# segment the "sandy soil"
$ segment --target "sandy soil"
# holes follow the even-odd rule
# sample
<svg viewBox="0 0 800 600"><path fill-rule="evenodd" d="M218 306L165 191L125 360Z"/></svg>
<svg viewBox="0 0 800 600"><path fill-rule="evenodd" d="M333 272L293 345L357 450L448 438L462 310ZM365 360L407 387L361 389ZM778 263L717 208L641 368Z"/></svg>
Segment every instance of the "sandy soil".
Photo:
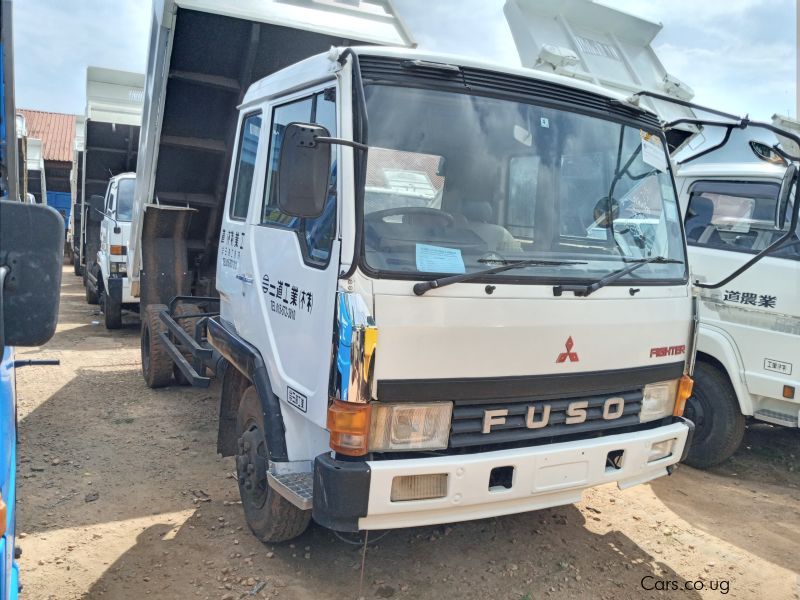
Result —
<svg viewBox="0 0 800 600"><path fill-rule="evenodd" d="M19 372L19 522L23 597L33 599L113 598L136 599L145 597L241 600L248 598L448 598L626 598L655 596L685 598L798 598L800 589L800 431L760 426L750 427L744 447L732 461L711 473L680 466L673 476L623 492L609 485L592 491L577 505L520 515L444 526L390 531L382 540L375 532L367 554L363 591L359 591L361 549L314 525L293 544L264 546L248 532L238 500L232 461L215 455L217 389L172 388L156 392L146 389L139 371L138 320L129 316L122 332L106 333L95 308L85 304L80 279L65 269L60 322L56 336L46 347L19 351L20 357L60 358L60 367L30 367ZM644 590L670 581L680 590Z"/></svg>

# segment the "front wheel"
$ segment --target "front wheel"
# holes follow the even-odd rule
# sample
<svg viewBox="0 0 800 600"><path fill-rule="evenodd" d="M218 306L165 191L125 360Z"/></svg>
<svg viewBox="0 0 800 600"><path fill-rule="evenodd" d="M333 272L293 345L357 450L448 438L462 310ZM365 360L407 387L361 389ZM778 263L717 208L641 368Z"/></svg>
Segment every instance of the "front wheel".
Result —
<svg viewBox="0 0 800 600"><path fill-rule="evenodd" d="M741 413L736 395L725 373L711 365L703 362L698 362L695 369L693 394L687 401L684 416L695 424L695 429L691 447L685 462L691 466L703 469L715 466L722 463L733 455L739 447L743 439L745 427L745 417Z"/></svg>
<svg viewBox="0 0 800 600"><path fill-rule="evenodd" d="M268 450L265 436L264 417L257 391L254 386L248 386L241 396L237 418L237 445L236 465L240 495L247 523L255 535L263 542L273 543L290 540L302 534L310 523L311 511L299 509L269 486L267 479L268 461Z"/></svg>
<svg viewBox="0 0 800 600"><path fill-rule="evenodd" d="M85 294L86 302L91 305L99 305L99 296L96 290L92 292L88 278L87 273L88 265L83 271L82 275L83 277L83 282L85 289Z"/></svg>
<svg viewBox="0 0 800 600"><path fill-rule="evenodd" d="M107 291L102 292L102 304L104 319L104 323L107 330L115 330L121 328L122 324L122 312L121 303L113 299Z"/></svg>

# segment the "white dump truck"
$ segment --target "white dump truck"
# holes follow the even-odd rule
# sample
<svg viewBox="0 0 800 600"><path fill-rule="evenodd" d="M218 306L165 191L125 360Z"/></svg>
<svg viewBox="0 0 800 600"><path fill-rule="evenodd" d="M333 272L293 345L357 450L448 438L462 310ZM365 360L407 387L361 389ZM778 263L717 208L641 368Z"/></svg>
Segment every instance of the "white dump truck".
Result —
<svg viewBox="0 0 800 600"><path fill-rule="evenodd" d="M119 329L122 325L122 309L138 311L138 300L131 295L130 280L127 275L127 251L130 235L132 210L136 177L136 173L124 173L111 177L104 195L93 195L90 200L89 216L89 226L99 226L99 245L89 285L93 286L93 293L98 296L104 319L104 323L107 329Z"/></svg>
<svg viewBox="0 0 800 600"><path fill-rule="evenodd" d="M87 99L83 138L84 148L78 186L79 193L75 198L73 212L80 216L80 237L78 246L73 248L73 255L80 258L74 272L83 274L87 303L98 304L101 290L98 286L99 268L96 257L100 244L99 222L89 218L90 197L95 196L105 196L110 178L118 174L132 172L136 169L142 108L144 75L96 67L88 67L86 74L86 93Z"/></svg>
<svg viewBox="0 0 800 600"><path fill-rule="evenodd" d="M681 415L690 390L695 319L679 209L664 134L654 113L596 85L559 75L416 51L389 2L216 2L182 0L155 3L128 270L142 303L142 373L149 387L167 386L175 378L206 387L214 375L221 377L218 451L234 458L246 520L260 540L277 541L295 538L313 518L324 526L343 531L424 525L488 517L575 502L588 487L615 481L622 489L665 475L681 460L693 428Z"/></svg>
<svg viewBox="0 0 800 600"><path fill-rule="evenodd" d="M717 283L787 233L791 219L776 221L778 196L787 166L800 152L789 136L798 133L798 124L778 117L771 125L780 128L773 131L728 114L694 105L691 87L666 71L651 45L663 26L589 0L540 1L534 0L507 0L504 9L523 65L593 83L625 95L656 112L666 127L667 144L674 153L677 183L686 227L692 276L700 282L700 318L695 393L687 402L686 416L697 425L686 461L696 467L711 467L730 457L742 441L746 417L797 428L800 420L800 401L796 393L800 355L800 299L797 288L800 248L788 237L780 248L772 248L764 262L756 262L720 288L706 289L701 286Z"/></svg>
<svg viewBox="0 0 800 600"><path fill-rule="evenodd" d="M695 151L687 145L676 156L678 168L676 177L685 225L693 278L698 280L701 294L695 392L686 407L697 427L695 441L687 460L692 466L705 467L716 465L730 457L742 443L747 418L797 429L800 423L800 230L797 224L795 190L785 186L793 175L800 153L797 137L800 124L781 117L760 125L737 116L697 109L706 121Z"/></svg>

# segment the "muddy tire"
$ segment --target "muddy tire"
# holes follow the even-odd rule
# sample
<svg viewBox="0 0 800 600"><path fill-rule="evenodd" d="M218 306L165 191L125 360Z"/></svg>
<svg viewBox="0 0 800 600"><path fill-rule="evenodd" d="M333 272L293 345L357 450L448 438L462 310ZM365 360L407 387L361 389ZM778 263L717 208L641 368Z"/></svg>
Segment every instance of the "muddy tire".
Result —
<svg viewBox="0 0 800 600"><path fill-rule="evenodd" d="M159 312L167 308L164 304L147 305L141 320L141 351L142 373L148 387L155 388L168 386L171 382L173 369L173 362L160 338L160 333L167 332L167 327L159 317Z"/></svg>
<svg viewBox="0 0 800 600"><path fill-rule="evenodd" d="M236 465L240 495L247 523L253 532L262 542L273 543L291 540L302 534L307 528L311 519L311 511L299 509L272 489L267 482L268 455L264 424L264 416L255 386L248 386L241 396L237 417L237 446Z"/></svg>
<svg viewBox="0 0 800 600"><path fill-rule="evenodd" d="M115 330L121 328L122 324L122 309L120 303L112 299L107 291L104 291L101 296L102 306L102 310L104 317L104 323L107 330Z"/></svg>
<svg viewBox="0 0 800 600"><path fill-rule="evenodd" d="M685 462L692 467L703 469L715 466L730 458L740 446L744 435L745 419L740 410L738 400L726 374L708 363L698 362L695 369L693 395L688 399L684 416L695 423L695 432L689 452Z"/></svg>

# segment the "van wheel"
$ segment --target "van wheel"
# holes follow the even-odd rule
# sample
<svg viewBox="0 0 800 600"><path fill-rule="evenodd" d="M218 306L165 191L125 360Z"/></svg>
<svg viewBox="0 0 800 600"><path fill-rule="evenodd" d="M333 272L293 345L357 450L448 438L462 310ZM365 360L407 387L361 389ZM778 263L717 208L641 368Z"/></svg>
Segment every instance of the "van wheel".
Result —
<svg viewBox="0 0 800 600"><path fill-rule="evenodd" d="M160 338L160 333L167 332L167 327L159 317L159 312L167 308L164 304L154 304L146 307L142 320L141 339L141 351L142 373L148 387L153 388L168 386L171 382L173 366L173 362Z"/></svg>
<svg viewBox="0 0 800 600"><path fill-rule="evenodd" d="M198 315L203 313L197 305L188 303L179 303L174 307L173 315L176 319L177 323L185 330L190 337L194 339L195 335L195 327L200 317L193 318L189 315ZM184 386L191 384L175 364L173 367L173 374L177 383ZM192 354L188 353L183 355L191 364L193 360ZM203 375L204 368L198 374ZM177 318L185 316L189 318Z"/></svg>
<svg viewBox="0 0 800 600"><path fill-rule="evenodd" d="M109 293L105 291L101 294L102 305L102 309L104 316L104 323L107 330L115 330L121 328L122 324L122 311L121 304L112 299Z"/></svg>
<svg viewBox="0 0 800 600"><path fill-rule="evenodd" d="M703 362L698 362L695 369L693 394L687 401L684 416L696 424L691 447L685 462L691 466L703 469L718 465L732 456L740 446L744 435L745 425L745 417L741 413L736 395L726 375L713 366Z"/></svg>
<svg viewBox="0 0 800 600"><path fill-rule="evenodd" d="M267 482L268 454L265 434L263 410L255 387L250 385L244 391L240 400L237 418L237 445L236 465L240 495L247 523L255 535L263 542L275 543L290 540L302 534L307 528L311 519L311 511L299 509L271 488Z"/></svg>

